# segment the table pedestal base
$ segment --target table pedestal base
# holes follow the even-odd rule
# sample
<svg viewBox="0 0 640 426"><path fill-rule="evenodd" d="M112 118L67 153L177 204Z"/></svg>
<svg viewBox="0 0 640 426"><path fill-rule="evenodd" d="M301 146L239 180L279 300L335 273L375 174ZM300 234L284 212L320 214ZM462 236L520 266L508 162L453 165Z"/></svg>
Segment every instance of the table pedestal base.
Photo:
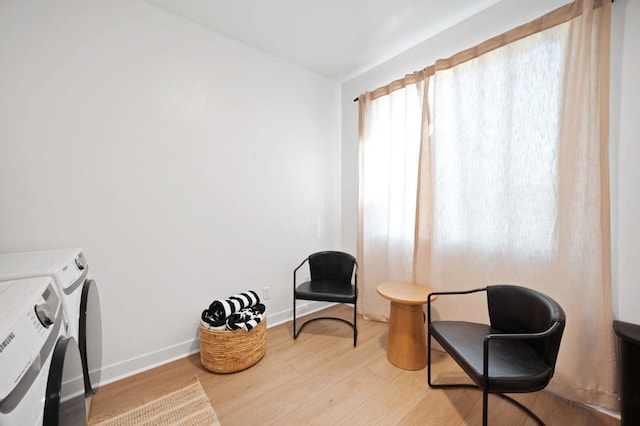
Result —
<svg viewBox="0 0 640 426"><path fill-rule="evenodd" d="M427 362L426 357L426 342L423 305L415 305L402 304L395 302L391 302L391 307L387 351L387 358L393 365L406 370L419 370L425 367Z"/></svg>

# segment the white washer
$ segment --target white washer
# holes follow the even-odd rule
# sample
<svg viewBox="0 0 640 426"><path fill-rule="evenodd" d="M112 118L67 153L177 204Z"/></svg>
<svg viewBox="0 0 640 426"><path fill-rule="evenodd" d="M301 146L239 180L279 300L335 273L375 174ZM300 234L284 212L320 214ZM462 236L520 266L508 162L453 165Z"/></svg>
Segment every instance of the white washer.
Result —
<svg viewBox="0 0 640 426"><path fill-rule="evenodd" d="M65 315L68 321L68 336L74 338L79 346L83 369L83 378L86 396L90 397L97 392L100 380L102 364L102 331L100 305L98 291L95 281L89 278L89 267L81 248L0 254L0 281L12 280L40 276L51 276L60 293Z"/></svg>
<svg viewBox="0 0 640 426"><path fill-rule="evenodd" d="M60 295L51 277L41 277L0 283L0 378L0 426L61 425L86 425L86 407L82 382L76 379L83 374L79 351L74 338L66 336L64 329L63 309Z"/></svg>

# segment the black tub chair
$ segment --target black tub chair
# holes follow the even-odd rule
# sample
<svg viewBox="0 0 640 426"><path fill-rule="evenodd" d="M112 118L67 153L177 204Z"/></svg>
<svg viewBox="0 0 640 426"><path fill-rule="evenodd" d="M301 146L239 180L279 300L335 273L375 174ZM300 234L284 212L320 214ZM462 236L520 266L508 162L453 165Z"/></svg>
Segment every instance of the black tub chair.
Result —
<svg viewBox="0 0 640 426"><path fill-rule="evenodd" d="M356 308L357 298L357 261L352 255L337 251L322 251L310 255L293 271L293 336L295 340L304 327L311 322L323 319L328 319L340 321L350 325L353 329L353 340L355 348L357 341L357 312ZM352 304L354 313L353 323L341 318L331 317L321 317L308 320L297 331L296 324L296 300L308 300ZM297 285L296 272L306 263L308 263L310 274L310 280Z"/></svg>
<svg viewBox="0 0 640 426"><path fill-rule="evenodd" d="M468 291L434 292L428 296L457 296L481 292L486 292L490 325L461 321L432 321L431 304L428 304L428 367L427 376L429 386L433 388L451 388L468 387L483 390L483 425L487 425L488 394L493 393L515 405L542 425L542 420L526 407L503 393L524 393L538 391L546 387L553 375L565 323L565 312L553 299L541 293L524 287L509 285L497 285ZM433 384L431 377L431 336L435 339L476 384Z"/></svg>

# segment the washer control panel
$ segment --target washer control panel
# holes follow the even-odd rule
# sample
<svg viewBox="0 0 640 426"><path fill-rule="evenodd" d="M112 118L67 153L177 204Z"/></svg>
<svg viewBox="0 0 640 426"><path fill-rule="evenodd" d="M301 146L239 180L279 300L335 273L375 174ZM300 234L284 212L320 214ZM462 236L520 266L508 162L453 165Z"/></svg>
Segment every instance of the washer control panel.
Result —
<svg viewBox="0 0 640 426"><path fill-rule="evenodd" d="M0 401L11 400L8 396L16 389L24 387L21 382L33 375L33 371L39 371L46 360L60 332L63 323L61 301L51 277L39 277L0 283L0 378Z"/></svg>

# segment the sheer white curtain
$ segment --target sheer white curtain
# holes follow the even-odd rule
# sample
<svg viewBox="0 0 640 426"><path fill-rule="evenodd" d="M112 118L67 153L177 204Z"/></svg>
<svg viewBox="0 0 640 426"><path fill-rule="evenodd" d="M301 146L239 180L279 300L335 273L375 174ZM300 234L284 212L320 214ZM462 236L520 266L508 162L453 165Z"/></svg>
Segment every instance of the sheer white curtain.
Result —
<svg viewBox="0 0 640 426"><path fill-rule="evenodd" d="M558 255L558 154L559 114L562 106L563 86L568 35L568 23L507 45L447 70L439 71L432 77L429 107L430 115L429 163L424 165L425 175L429 177L430 195L421 197L421 214L429 218L428 223L423 216L418 222L420 232L416 268L417 278L440 288L480 286L487 283L518 283L542 289L536 282ZM446 313L446 301L439 308Z"/></svg>
<svg viewBox="0 0 640 426"><path fill-rule="evenodd" d="M442 253L459 253L467 251L492 255L517 254L528 257L545 257L555 251L556 172L558 124L566 48L566 24L511 44L448 70L436 73L433 79L433 98L430 104L433 130L432 139L433 170L435 195L433 234L434 243Z"/></svg>
<svg viewBox="0 0 640 426"><path fill-rule="evenodd" d="M367 117L361 128L361 138L367 142L361 142L360 193L361 206L359 222L359 242L360 282L366 283L361 286L359 301L366 319L388 320L389 303L377 294L375 288L377 284L386 280L412 280L415 231L416 195L418 180L418 161L420 145L422 82L410 83L403 88L372 101L369 93L360 99L361 118Z"/></svg>
<svg viewBox="0 0 640 426"><path fill-rule="evenodd" d="M502 283L514 283L540 290L560 302L568 317L554 380L547 388L569 399L613 409L617 408L611 311L608 164L608 49L610 1L579 0L536 21L425 69L426 107L415 113L422 123L419 162L415 172L411 160L402 180L417 175L418 185L405 184L404 189L417 191L417 205L412 205L405 194L400 202L391 198L387 174L374 175L381 180L372 180L367 146L373 139L389 137L378 131L385 116L373 116L373 106L391 95L363 96L361 101L362 197L360 257L364 263L364 287L374 288L383 279L413 279L441 290L473 288ZM435 315L451 319L486 320L486 307L474 300L457 301L454 307L443 297L434 304ZM403 236L400 240L391 237L390 214L380 212L381 204L371 204L370 192L387 200L386 209L404 209ZM363 304L365 315L375 318L386 316L384 300ZM413 250L412 271L408 269L409 250ZM413 234L416 242L398 243ZM413 229L408 224L415 210ZM399 92L411 93L409 85Z"/></svg>

